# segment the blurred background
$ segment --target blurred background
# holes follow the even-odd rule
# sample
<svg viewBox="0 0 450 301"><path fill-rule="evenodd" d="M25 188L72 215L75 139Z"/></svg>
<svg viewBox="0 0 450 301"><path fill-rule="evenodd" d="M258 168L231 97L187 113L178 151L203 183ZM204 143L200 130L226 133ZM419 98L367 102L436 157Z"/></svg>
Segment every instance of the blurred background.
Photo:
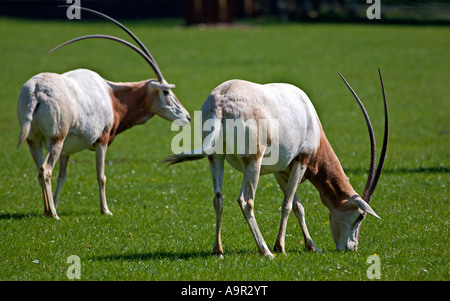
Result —
<svg viewBox="0 0 450 301"><path fill-rule="evenodd" d="M450 0L444 0L107 0L81 0L81 5L94 9L98 9L107 14L120 18L146 19L151 18L179 18L184 19L186 25L205 24L231 24L243 19L255 19L259 21L302 22L364 22L424 24L450 24ZM66 17L57 6L66 4L65 0L30 1L20 0L0 0L0 16L13 16L44 19L52 18L57 19ZM370 6L376 3L380 3L381 18L376 20L368 19L366 13ZM85 18L96 18L85 14Z"/></svg>

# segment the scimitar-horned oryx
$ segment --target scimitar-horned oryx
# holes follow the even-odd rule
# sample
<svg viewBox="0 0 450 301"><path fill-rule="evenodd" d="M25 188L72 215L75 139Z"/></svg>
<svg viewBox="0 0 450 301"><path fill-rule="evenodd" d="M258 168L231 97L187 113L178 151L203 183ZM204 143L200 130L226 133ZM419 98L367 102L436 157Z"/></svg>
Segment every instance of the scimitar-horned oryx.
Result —
<svg viewBox="0 0 450 301"><path fill-rule="evenodd" d="M106 149L118 134L138 124L143 124L156 114L169 121L179 120L182 125L190 121L189 114L171 90L174 86L166 82L156 62L149 51L137 37L123 25L112 18L94 10L79 7L83 10L105 18L122 28L137 42L141 49L128 42L112 36L102 35L86 35L66 42L53 49L49 53L65 45L81 40L95 38L108 39L126 45L143 57L156 74L157 78L138 82L119 83L106 80L96 73L85 69L78 69L61 74L49 73L41 73L33 77L24 84L19 97L17 108L18 121L21 127L18 147L26 140L37 168L39 183L42 189L44 202L44 215L58 219L56 204L59 192L66 178L66 169L69 156L77 152L87 149L96 151L97 180L99 185L101 213L111 215L106 202L105 186L106 180L104 169ZM53 168L60 157L60 168L55 193L52 197L51 181ZM46 148L47 152L44 158L42 148Z"/></svg>
<svg viewBox="0 0 450 301"><path fill-rule="evenodd" d="M258 227L254 214L255 196L259 175L273 173L284 194L284 198L281 211L281 222L274 250L284 253L286 226L289 213L293 209L303 232L306 249L319 252L310 236L305 221L304 210L296 193L297 185L306 180L310 180L319 192L322 203L328 208L332 234L337 250L356 250L358 244L361 223L367 214L380 218L368 204L381 174L387 147L388 131L388 117L387 104L381 74L379 70L384 103L385 117L384 139L379 163L375 171L376 159L376 147L373 129L366 110L358 97L345 79L340 75L362 109L369 131L371 146L371 160L368 178L362 196L358 195L349 182L336 155L327 139L315 110L308 96L301 90L293 85L276 83L263 85L241 80L232 80L223 83L213 90L202 106L202 120L216 120L210 131L203 131L203 148L169 156L163 161L171 164L208 157L215 193L213 202L216 214L216 231L213 252L221 257L223 253L221 238L221 216L223 208L222 186L225 160L234 168L244 173L238 201L241 210L262 255L274 258L269 250ZM231 145L246 144L243 152L236 152L236 147L228 148L227 120L242 120L243 126L230 129L236 132ZM273 164L265 164L265 160L269 159L268 149L271 153L278 149L278 160ZM267 128L278 128L278 131L270 131L259 126L264 121L268 124ZM252 147L249 141L256 141L255 153L248 152ZM217 145L226 146L227 151L217 151ZM246 137L244 141L236 141L239 136ZM255 139L246 139L251 136Z"/></svg>

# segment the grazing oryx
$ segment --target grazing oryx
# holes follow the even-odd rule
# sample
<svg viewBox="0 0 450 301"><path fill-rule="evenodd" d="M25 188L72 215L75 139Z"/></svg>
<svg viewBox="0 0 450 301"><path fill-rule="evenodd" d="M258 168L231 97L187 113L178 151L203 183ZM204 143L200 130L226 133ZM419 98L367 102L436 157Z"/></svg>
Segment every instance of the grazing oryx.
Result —
<svg viewBox="0 0 450 301"><path fill-rule="evenodd" d="M363 193L360 197L351 186L336 155L327 139L315 110L307 95L297 87L287 84L271 84L261 85L241 80L226 81L214 89L202 106L202 120L216 120L215 126L211 128L211 133L203 133L203 148L170 156L163 161L171 164L208 157L213 181L215 195L213 201L216 214L216 233L213 253L223 257L223 250L221 240L221 216L223 205L222 186L225 158L234 169L243 172L243 180L238 202L242 212L249 226L261 254L273 258L262 236L255 219L254 210L255 194L260 174L274 173L276 179L284 194L279 231L273 251L285 252L284 240L288 215L293 210L301 226L306 248L313 251L318 251L309 234L306 226L304 210L296 193L298 184L309 179L319 192L322 203L328 208L332 234L337 250L357 250L361 222L367 213L379 218L368 203L380 176L386 151L388 131L388 117L387 106L382 79L380 74L385 112L385 128L382 152L378 166L375 172L376 159L374 134L369 118L360 100L342 76L342 78L358 102L364 114L369 131L372 149L369 176ZM213 149L220 143L226 144L226 120L243 120L245 125L237 130L237 136L244 137L253 130L246 121L253 120L260 124L263 120L278 123L278 132L274 131L262 133L259 126L255 136L256 146L254 153L250 153L249 138L242 141L233 140L233 145L245 142L245 152L238 154L233 150L219 153ZM278 149L278 162L270 165L265 164L269 147L272 151Z"/></svg>
<svg viewBox="0 0 450 301"><path fill-rule="evenodd" d="M44 215L58 219L56 208L58 194L65 180L67 163L70 155L85 149L96 150L96 159L97 177L99 188L101 213L111 215L106 202L105 189L106 178L104 171L105 156L108 145L113 141L116 135L138 124L143 124L156 114L165 119L172 121L179 119L183 123L187 123L191 120L189 114L171 91L174 86L167 83L154 59L142 43L124 26L115 20L101 13L85 8L80 8L113 22L127 32L141 47L142 51L130 43L112 36L92 35L76 38L58 46L49 53L63 46L82 39L95 38L109 39L124 44L139 53L150 65L158 78L132 83L119 83L107 81L93 71L82 69L74 70L63 74L45 73L38 74L24 84L19 97L17 109L18 120L21 127L18 146L26 140L38 170L38 179L43 192L44 204ZM60 169L55 193L52 198L51 180L53 167L60 156ZM42 150L43 146L48 151L44 159Z"/></svg>

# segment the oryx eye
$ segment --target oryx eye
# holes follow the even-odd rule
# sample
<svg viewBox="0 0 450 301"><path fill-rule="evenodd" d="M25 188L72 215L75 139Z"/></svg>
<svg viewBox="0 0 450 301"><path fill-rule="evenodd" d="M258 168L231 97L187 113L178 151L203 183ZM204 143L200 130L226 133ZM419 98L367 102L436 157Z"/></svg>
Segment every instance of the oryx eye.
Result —
<svg viewBox="0 0 450 301"><path fill-rule="evenodd" d="M167 104L167 105L171 106L171 100L169 96L170 96L169 91L165 91L164 89L163 94L166 100Z"/></svg>
<svg viewBox="0 0 450 301"><path fill-rule="evenodd" d="M359 214L358 218L357 219L354 224L356 224L364 219L364 215L363 214Z"/></svg>

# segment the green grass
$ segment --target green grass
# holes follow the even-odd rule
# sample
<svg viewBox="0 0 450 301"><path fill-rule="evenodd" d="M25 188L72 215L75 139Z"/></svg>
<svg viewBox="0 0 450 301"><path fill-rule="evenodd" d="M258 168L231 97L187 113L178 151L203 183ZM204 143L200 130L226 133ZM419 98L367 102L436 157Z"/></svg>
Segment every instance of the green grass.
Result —
<svg viewBox="0 0 450 301"><path fill-rule="evenodd" d="M323 253L312 254L304 251L299 224L292 215L289 220L286 241L287 256L279 255L272 261L260 257L250 232L236 202L242 175L226 164L224 187L225 204L222 233L225 255L223 261L211 256L214 239L215 217L212 201L212 187L207 160L167 168L158 162L171 152L170 141L176 133L170 131L170 123L157 117L120 135L107 152L107 198L113 217L100 216L99 209L94 153L86 151L72 156L69 162L67 179L58 204L60 221L44 218L42 199L34 164L26 146L16 150L19 129L15 109L21 85L33 75L44 71L61 72L80 67L91 68L112 81L138 81L154 76L139 56L132 53L126 48L108 41L84 41L47 56L46 52L59 43L82 34L102 33L127 38L120 30L105 22L71 21L36 21L2 18L0 22L0 202L0 280L67 280L68 258L71 254L81 257L81 280L367 280L368 256L378 254L381 265L381 280L449 280L449 211L450 83L449 66L450 31L448 27L418 26L389 26L317 24L265 25L203 30L153 22L125 22L149 47L168 81L178 86L174 91L189 111L199 110L210 91L224 80L239 78L259 82L289 82L305 90L315 105L329 139L355 189L361 192L364 187L369 160L369 144L362 114L336 72L342 73L364 101L380 143L383 128L381 96L376 67L382 69L390 110L390 139L384 171L371 205L382 219L367 218L364 222L358 252L336 253L329 228L328 213L313 186L307 182L301 185L298 192L306 211L306 220L313 239ZM273 175L261 177L256 200L256 217L266 242L273 247L278 229L282 196Z"/></svg>

